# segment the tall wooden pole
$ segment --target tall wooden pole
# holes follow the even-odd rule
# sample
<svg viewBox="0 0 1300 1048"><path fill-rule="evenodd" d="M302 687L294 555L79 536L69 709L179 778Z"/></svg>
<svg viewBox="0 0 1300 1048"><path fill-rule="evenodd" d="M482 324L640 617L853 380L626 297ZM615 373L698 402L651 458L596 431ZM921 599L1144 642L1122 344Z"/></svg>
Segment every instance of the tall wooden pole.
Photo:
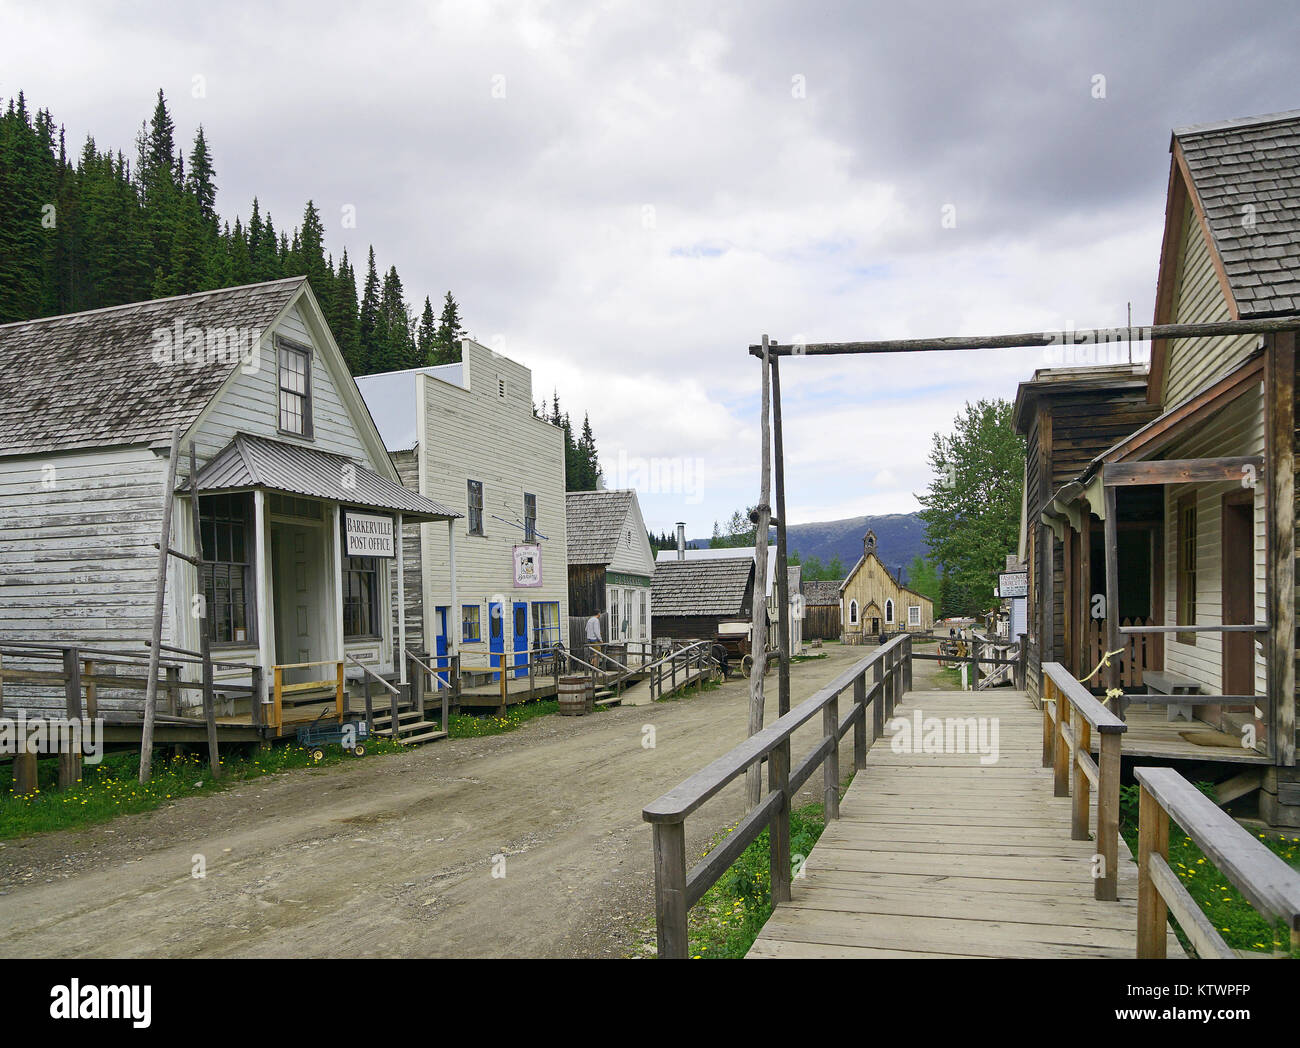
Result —
<svg viewBox="0 0 1300 1048"><path fill-rule="evenodd" d="M219 779L221 774L213 691L213 671L211 652L209 609L206 604L206 595L204 591L202 535L195 446L191 440L189 459L189 490L190 494L197 588L201 596L200 605L203 612L200 622L200 635L199 650L202 662L202 700L207 732L210 771L215 779ZM260 696L251 696L252 704L260 703Z"/></svg>
<svg viewBox="0 0 1300 1048"><path fill-rule="evenodd" d="M781 716L790 710L790 650L794 623L789 591L783 446L779 368L779 358L774 356L770 358L775 487L777 521L776 566L776 585L779 615L779 674L778 711Z"/></svg>
<svg viewBox="0 0 1300 1048"><path fill-rule="evenodd" d="M766 584L767 544L770 516L771 457L770 434L770 360L768 352L768 335L762 337L761 422L761 482L760 499L755 512L755 579L752 603L752 649L753 661L750 682L749 736L762 731L764 715L764 676L766 668L767 622ZM748 808L756 807L761 797L762 785L760 763L754 763L746 773L746 788Z"/></svg>
<svg viewBox="0 0 1300 1048"><path fill-rule="evenodd" d="M146 784L151 776L151 768L157 692L157 681L162 640L162 621L164 613L175 483L181 435L181 426L175 425L172 430L168 463L162 501L163 512L158 557L151 644L142 733L139 778L141 784Z"/></svg>

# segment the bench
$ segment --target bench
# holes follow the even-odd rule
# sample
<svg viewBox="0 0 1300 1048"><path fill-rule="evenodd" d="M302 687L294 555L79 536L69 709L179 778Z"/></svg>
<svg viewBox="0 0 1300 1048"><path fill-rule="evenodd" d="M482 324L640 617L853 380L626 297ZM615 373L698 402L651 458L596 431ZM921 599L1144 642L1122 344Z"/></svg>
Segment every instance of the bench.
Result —
<svg viewBox="0 0 1300 1048"><path fill-rule="evenodd" d="M1143 685L1153 692L1171 696L1197 695L1201 693L1201 684L1193 679L1172 671L1147 670L1143 674ZM1193 703L1171 701L1167 705L1167 720L1173 722L1181 717L1189 722L1193 720Z"/></svg>

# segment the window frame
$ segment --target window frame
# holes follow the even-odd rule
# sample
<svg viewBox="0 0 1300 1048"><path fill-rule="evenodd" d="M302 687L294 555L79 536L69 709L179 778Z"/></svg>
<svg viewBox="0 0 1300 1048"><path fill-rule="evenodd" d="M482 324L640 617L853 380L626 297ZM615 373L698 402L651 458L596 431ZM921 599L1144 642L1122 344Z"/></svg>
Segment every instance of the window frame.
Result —
<svg viewBox="0 0 1300 1048"><path fill-rule="evenodd" d="M312 379L313 373L313 348L277 336L275 340L276 356L277 424L277 431L281 434L309 440L314 440ZM303 393L285 387L283 380L285 354L293 354L303 359ZM302 398L302 431L286 427L283 397L287 395Z"/></svg>
<svg viewBox="0 0 1300 1048"><path fill-rule="evenodd" d="M850 599L849 606L849 625L855 626L860 624L860 610L858 602L854 599Z"/></svg>
<svg viewBox="0 0 1300 1048"><path fill-rule="evenodd" d="M481 618L481 606L477 604L462 604L461 620L462 626L461 643L482 643ZM472 623L474 634L470 635L469 628ZM466 614L472 611L472 616Z"/></svg>
<svg viewBox="0 0 1300 1048"><path fill-rule="evenodd" d="M1175 625L1197 625L1197 546L1199 526L1197 493L1193 491L1178 498L1175 504L1176 523L1175 562L1176 591L1175 598ZM1175 632L1175 640L1180 644L1196 645L1196 632ZM1112 612L1108 606L1107 613Z"/></svg>
<svg viewBox="0 0 1300 1048"><path fill-rule="evenodd" d="M485 537L484 519L484 508L485 498L484 485L482 481L467 478L467 534L471 536ZM477 505L475 505L475 497L477 493Z"/></svg>
<svg viewBox="0 0 1300 1048"><path fill-rule="evenodd" d="M343 592L342 596L343 610L343 641L382 639L383 623L381 589L381 558L350 556L345 555L343 559L342 572ZM373 576L373 585L371 589L368 611L373 629L368 632L349 632L349 592L351 588L352 576L369 575ZM365 562L370 562L370 567L354 566L351 562Z"/></svg>
<svg viewBox="0 0 1300 1048"><path fill-rule="evenodd" d="M256 647L258 642L256 575L253 569L256 545L253 497L251 492L218 493L200 495L197 510L199 515L201 544L207 541L203 510L204 500L211 505L218 499L239 500L244 508L242 519L210 517L213 527L212 547L213 558L209 559L202 547L197 551L203 564L200 586L203 597L204 618L202 628L208 629L209 643L213 648L230 649ZM214 633L217 627L216 572L217 567L238 568L242 571L243 615L246 638L242 641L234 639L234 604L230 604L231 613L230 628L231 640L222 639ZM216 526L222 524L242 526L245 559L241 561L216 559L215 554L219 552L216 536Z"/></svg>
<svg viewBox="0 0 1300 1048"><path fill-rule="evenodd" d="M908 626L921 626L922 622L921 605L908 605ZM913 621L913 612L915 612L915 621Z"/></svg>
<svg viewBox="0 0 1300 1048"><path fill-rule="evenodd" d="M532 543L536 541L537 507L537 497L534 493L523 492L525 542ZM531 517L529 512L530 506L531 499Z"/></svg>
<svg viewBox="0 0 1300 1048"><path fill-rule="evenodd" d="M884 625L896 625L894 613L896 608L892 599L887 598L884 610Z"/></svg>
<svg viewBox="0 0 1300 1048"><path fill-rule="evenodd" d="M559 601L532 601L532 618L530 622L530 631L534 652L558 646L561 641L559 607ZM545 609L553 609L554 615L553 624L546 623Z"/></svg>

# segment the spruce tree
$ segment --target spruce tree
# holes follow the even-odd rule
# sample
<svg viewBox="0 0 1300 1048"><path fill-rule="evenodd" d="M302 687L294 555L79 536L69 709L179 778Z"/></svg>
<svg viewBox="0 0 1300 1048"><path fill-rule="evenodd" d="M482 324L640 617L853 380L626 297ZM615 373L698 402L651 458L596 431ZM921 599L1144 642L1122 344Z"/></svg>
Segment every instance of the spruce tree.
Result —
<svg viewBox="0 0 1300 1048"><path fill-rule="evenodd" d="M387 355L380 345L382 335L379 316L380 298L379 280L375 264L374 249L370 246L367 269L362 299L359 309L359 374L363 375L382 370L374 363Z"/></svg>
<svg viewBox="0 0 1300 1048"><path fill-rule="evenodd" d="M439 362L437 358L438 343L437 341L438 327L433 313L430 298L426 296L416 338L416 352L422 366L435 364Z"/></svg>
<svg viewBox="0 0 1300 1048"><path fill-rule="evenodd" d="M445 296L444 303L438 327L437 342L439 349L437 363L442 364L459 362L461 358L460 341L465 334L461 322L458 305L449 290Z"/></svg>

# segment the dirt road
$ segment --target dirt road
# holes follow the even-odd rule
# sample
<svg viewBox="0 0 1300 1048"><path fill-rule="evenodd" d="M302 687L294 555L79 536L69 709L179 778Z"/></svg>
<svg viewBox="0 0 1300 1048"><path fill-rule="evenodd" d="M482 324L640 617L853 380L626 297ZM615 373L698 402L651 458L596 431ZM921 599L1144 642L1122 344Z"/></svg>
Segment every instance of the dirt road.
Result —
<svg viewBox="0 0 1300 1048"><path fill-rule="evenodd" d="M650 831L639 815L644 805L745 737L749 682L737 681L698 697L576 718L544 717L504 736L437 743L412 752L273 776L102 825L0 844L0 956L300 957L305 956L628 956L641 948L640 928L653 912ZM742 815L742 785L737 782L688 821L689 855L698 855L712 833ZM793 666L792 693L797 703L865 652L832 644L828 658ZM796 758L814 745L820 718L795 743ZM840 762L846 774L852 767L850 734ZM641 745L646 724L655 728L654 749ZM191 876L198 855L206 860L206 878ZM774 675L768 692L769 722L776 704Z"/></svg>

